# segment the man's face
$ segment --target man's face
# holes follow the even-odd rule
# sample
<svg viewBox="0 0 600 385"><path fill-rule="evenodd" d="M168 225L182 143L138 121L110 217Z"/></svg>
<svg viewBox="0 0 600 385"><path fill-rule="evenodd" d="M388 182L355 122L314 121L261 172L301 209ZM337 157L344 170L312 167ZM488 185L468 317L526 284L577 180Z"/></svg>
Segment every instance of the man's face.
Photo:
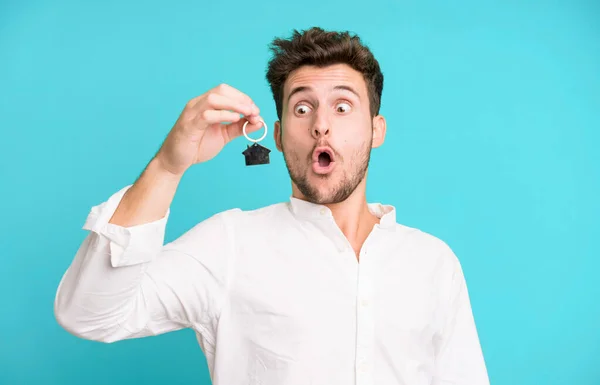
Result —
<svg viewBox="0 0 600 385"><path fill-rule="evenodd" d="M284 86L282 116L282 121L275 124L275 139L279 150L283 152L286 165L295 188L306 200L320 204L333 204L346 200L364 179L367 171L371 148L378 146L382 143L385 130L385 122L381 116L371 117L367 87L362 75L347 65L340 64L322 68L305 66L291 73Z"/></svg>

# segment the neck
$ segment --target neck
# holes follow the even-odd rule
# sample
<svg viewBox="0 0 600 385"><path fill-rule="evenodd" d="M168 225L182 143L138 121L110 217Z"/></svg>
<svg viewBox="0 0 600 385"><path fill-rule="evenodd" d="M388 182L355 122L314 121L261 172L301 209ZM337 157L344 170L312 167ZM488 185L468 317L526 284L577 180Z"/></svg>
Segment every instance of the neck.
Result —
<svg viewBox="0 0 600 385"><path fill-rule="evenodd" d="M375 225L379 222L379 218L370 212L366 198L366 194L365 181L363 180L351 195L345 201L333 204L324 205L331 210L334 220L340 229L352 246L358 258L358 256L363 244ZM304 199L301 195L297 197Z"/></svg>
<svg viewBox="0 0 600 385"><path fill-rule="evenodd" d="M369 233L374 225L379 219L369 211L366 199L364 192L356 191L344 201L339 203L326 205L331 211L335 221L346 237L351 241L362 237L361 234L365 232Z"/></svg>

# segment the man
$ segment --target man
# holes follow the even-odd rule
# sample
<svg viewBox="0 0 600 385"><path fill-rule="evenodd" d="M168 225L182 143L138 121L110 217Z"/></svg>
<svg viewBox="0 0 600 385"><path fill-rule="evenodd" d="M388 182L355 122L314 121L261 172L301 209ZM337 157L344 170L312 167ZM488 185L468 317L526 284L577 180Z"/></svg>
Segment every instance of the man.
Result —
<svg viewBox="0 0 600 385"><path fill-rule="evenodd" d="M82 338L105 342L149 336L186 328L194 329L207 360L212 380L215 385L373 384L378 385L489 384L461 265L447 244L435 237L397 223L393 206L365 202L366 178L371 149L384 143L386 121L379 113L383 79L377 60L356 36L313 28L273 42L274 56L266 73L276 104L278 119L273 128L277 149L282 152L293 184L291 200L252 211L233 209L215 215L198 224L170 244L162 245L171 202L184 172L193 165L213 158L228 142L241 135L244 122L250 133L262 127L260 112L249 96L224 84L189 101L161 147L134 184L123 189L92 210L84 227L90 231L58 288L54 312L59 323L71 333Z"/></svg>

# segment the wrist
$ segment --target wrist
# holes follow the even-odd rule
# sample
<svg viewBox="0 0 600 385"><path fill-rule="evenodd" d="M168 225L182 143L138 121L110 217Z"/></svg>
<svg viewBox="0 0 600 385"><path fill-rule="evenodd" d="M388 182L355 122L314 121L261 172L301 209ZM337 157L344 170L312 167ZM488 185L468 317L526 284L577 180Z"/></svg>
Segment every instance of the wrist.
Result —
<svg viewBox="0 0 600 385"><path fill-rule="evenodd" d="M138 225L155 221L164 217L173 199L181 179L181 175L173 174L162 167L159 161L153 159L147 166L140 177L126 193L109 222L120 226L127 227Z"/></svg>
<svg viewBox="0 0 600 385"><path fill-rule="evenodd" d="M153 179L158 179L163 180L166 182L174 182L178 183L182 178L184 173L176 173L170 170L165 165L159 157L154 157L149 163L145 171L147 173L151 175Z"/></svg>

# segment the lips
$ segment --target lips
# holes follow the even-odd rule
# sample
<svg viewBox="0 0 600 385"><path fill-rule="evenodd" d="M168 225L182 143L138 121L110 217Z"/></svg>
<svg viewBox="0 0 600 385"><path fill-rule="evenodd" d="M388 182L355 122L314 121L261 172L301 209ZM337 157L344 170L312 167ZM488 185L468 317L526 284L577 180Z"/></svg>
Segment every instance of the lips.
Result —
<svg viewBox="0 0 600 385"><path fill-rule="evenodd" d="M334 154L332 149L328 147L319 147L314 150L312 159L313 163L313 171L318 174L326 174L332 171L335 164L335 159Z"/></svg>

